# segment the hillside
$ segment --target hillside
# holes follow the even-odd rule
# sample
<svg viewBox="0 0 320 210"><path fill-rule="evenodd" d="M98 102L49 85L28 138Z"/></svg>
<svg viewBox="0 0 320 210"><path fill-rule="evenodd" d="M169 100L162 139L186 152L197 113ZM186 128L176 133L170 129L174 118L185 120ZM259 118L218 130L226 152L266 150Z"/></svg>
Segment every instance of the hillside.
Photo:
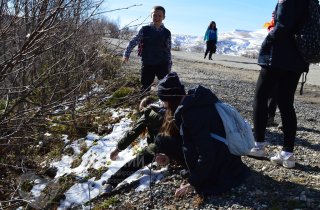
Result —
<svg viewBox="0 0 320 210"><path fill-rule="evenodd" d="M320 203L320 160L319 156L320 146L320 112L319 108L320 102L319 66L312 66L307 84L304 89L304 95L297 94L295 103L298 120L298 129L295 152L298 165L293 169L287 169L271 164L267 157L260 160L247 157L243 157L243 161L251 168L252 172L245 184L220 197L203 197L194 193L180 199L173 197L175 188L186 178L180 175L181 168L175 165L165 168L156 168L150 171L147 167L127 181L133 181L133 186L111 195L103 195L102 183L123 164L135 154L144 143L137 144L120 154L119 161L110 161L109 156L111 150L115 144L130 127L134 121L135 106L127 107L123 101L116 109L108 108L100 113L99 118L95 121L97 129L83 134L82 138L76 139L66 136L61 139L55 139L48 131L45 136L61 145L61 151L57 151L53 144L44 146L45 140L34 147L41 157L44 149L61 154L61 156L48 156L39 160L43 168L33 169L16 178L18 183L1 181L0 196L6 187L17 190L13 192L11 197L2 198L1 205L6 209L19 208L13 204L28 203L29 208L40 209L171 209L192 209L196 208L207 209L320 209ZM259 71L254 59L245 58L237 56L213 55L213 61L203 59L202 53L179 51L173 51L173 71L177 71L187 89L199 84L209 87L218 97L236 107L245 118L252 122L252 104L254 88ZM117 70L118 78L118 83L114 81L96 86L91 92L91 96L99 92L105 94L104 100L111 98L112 92L104 92L104 88L112 86L126 88L131 94L129 98L124 98L125 102L138 97L131 89L138 87L132 85L139 78L140 64L139 59L134 52L129 63ZM267 136L269 157L276 152L282 143L282 131L276 126L268 128ZM130 75L130 81L123 82L124 75ZM280 117L278 112L275 120L280 123ZM90 95L79 97L80 102ZM150 188L148 180L153 180ZM105 117L108 123L103 125ZM26 169L31 168L26 162ZM108 132L100 132L102 128ZM11 206L7 202L14 202Z"/></svg>

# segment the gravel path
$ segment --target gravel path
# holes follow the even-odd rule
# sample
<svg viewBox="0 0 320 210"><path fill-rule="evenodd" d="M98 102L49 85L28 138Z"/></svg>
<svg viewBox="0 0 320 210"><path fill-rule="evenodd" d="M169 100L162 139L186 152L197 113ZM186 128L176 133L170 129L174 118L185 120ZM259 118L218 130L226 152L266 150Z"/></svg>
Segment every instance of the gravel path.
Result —
<svg viewBox="0 0 320 210"><path fill-rule="evenodd" d="M152 186L152 191L137 192L129 191L115 196L120 202L109 208L116 209L219 209L320 209L320 118L320 86L305 85L304 95L300 96L297 91L295 104L298 122L298 128L295 146L296 165L295 169L287 169L273 164L267 159L258 159L243 157L243 161L252 169L252 174L243 185L220 197L204 197L194 194L178 199L173 196L175 188L179 186L183 179L179 174L179 168L173 167L164 180ZM175 51L173 60L174 64L173 71L177 71L187 88L200 84L210 88L218 97L236 107L242 115L252 123L252 106L255 83L259 72L255 70L235 67L227 67L223 65L203 60L201 54L189 54L192 58L197 57L197 59L192 59L184 54ZM269 144L267 151L270 156L281 149L282 141L282 131L276 127L267 128L266 139ZM133 57L131 64L124 68L139 74L140 63ZM279 113L276 113L276 121L280 122Z"/></svg>

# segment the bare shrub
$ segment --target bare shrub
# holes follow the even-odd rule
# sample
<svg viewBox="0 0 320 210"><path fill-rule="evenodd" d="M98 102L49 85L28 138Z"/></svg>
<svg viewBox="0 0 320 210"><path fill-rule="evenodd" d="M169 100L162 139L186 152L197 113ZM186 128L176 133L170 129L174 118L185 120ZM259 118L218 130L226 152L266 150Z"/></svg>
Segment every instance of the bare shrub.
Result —
<svg viewBox="0 0 320 210"><path fill-rule="evenodd" d="M25 136L31 131L37 130L39 122L45 122L48 115L58 108L63 106L74 107L77 102L77 97L89 90L81 88L88 80L96 79L112 77L115 66L120 63L114 62L106 67L106 56L100 55L101 45L101 38L105 33L105 25L112 29L111 33L117 36L117 26L112 23L99 24L93 17L98 4L92 1L86 0L66 1L62 0L54 1L44 0L42 1L6 1L1 5L0 32L0 84L1 101L0 124L0 139L5 140L19 136Z"/></svg>

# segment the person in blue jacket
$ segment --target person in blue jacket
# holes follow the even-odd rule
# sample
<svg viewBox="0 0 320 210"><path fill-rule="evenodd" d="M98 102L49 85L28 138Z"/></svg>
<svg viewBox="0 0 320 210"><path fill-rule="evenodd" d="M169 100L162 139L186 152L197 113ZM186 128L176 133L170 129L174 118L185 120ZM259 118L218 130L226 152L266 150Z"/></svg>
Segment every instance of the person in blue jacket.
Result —
<svg viewBox="0 0 320 210"><path fill-rule="evenodd" d="M295 160L293 152L294 148L294 144L297 128L297 119L294 107L294 96L300 77L303 72L308 72L309 68L309 64L304 61L297 48L294 40L295 34L306 19L307 15L308 1L294 0L279 0L276 6L274 16L275 26L268 34L262 44L258 58L258 64L262 67L256 85L253 108L253 113L254 133L256 142L254 147L249 154L252 156L261 157L265 156L265 134L267 122L268 110L268 99L272 91L276 88L275 94L278 107L280 111L281 117L284 142L283 143L282 151L270 158L270 160L287 168L291 168L295 166Z"/></svg>
<svg viewBox="0 0 320 210"><path fill-rule="evenodd" d="M180 82L178 75L173 71L161 79L158 85L158 96L166 108L165 119L159 132L168 134L173 133L180 133L182 144L182 152L185 160L185 164L189 172L188 183L180 186L175 193L176 196L182 196L194 189L200 194L209 195L219 195L241 184L249 174L249 169L242 161L240 156L236 156L230 153L226 144L212 137L211 132L225 138L226 136L223 124L214 104L219 101L216 95L206 88L200 85L194 89L190 89L186 95L184 87Z"/></svg>
<svg viewBox="0 0 320 210"><path fill-rule="evenodd" d="M211 21L205 33L204 40L205 42L206 40L206 51L205 49L204 60L209 52L209 60L212 60L212 54L216 52L216 46L218 38L218 34L216 26L216 23L213 21Z"/></svg>

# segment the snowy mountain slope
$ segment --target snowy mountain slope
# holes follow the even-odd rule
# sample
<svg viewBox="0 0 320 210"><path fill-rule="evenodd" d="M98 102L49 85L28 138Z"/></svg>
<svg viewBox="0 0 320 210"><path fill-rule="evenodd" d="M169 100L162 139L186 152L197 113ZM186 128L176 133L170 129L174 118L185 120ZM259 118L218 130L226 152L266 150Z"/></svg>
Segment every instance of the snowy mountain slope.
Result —
<svg viewBox="0 0 320 210"><path fill-rule="evenodd" d="M234 55L238 56L247 55L256 55L259 51L262 42L267 34L267 29L261 29L259 30L253 31L239 30L235 30L230 32L222 33L218 34L217 54ZM205 49L205 43L203 40L203 36L176 35L175 35L172 35L172 47L174 50L178 50L192 52L203 52Z"/></svg>

